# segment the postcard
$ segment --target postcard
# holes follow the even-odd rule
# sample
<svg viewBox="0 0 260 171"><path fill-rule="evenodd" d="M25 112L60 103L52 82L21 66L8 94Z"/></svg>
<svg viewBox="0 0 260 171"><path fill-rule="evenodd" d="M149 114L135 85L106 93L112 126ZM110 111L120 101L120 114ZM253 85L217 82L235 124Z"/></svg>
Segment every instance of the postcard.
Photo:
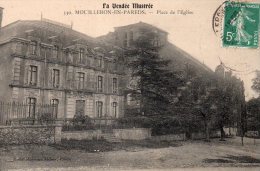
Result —
<svg viewBox="0 0 260 171"><path fill-rule="evenodd" d="M0 170L52 170L56 171L91 170L259 170L260 164L260 38L260 0L101 0L43 0L0 0Z"/></svg>

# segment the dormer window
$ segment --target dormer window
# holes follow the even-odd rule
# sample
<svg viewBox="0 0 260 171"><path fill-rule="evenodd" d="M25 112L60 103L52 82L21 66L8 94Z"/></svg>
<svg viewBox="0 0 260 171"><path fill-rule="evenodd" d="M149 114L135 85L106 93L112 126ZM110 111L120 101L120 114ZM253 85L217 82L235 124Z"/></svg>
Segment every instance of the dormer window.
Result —
<svg viewBox="0 0 260 171"><path fill-rule="evenodd" d="M59 48L56 44L53 49L53 57L57 59L58 59L58 54Z"/></svg>
<svg viewBox="0 0 260 171"><path fill-rule="evenodd" d="M36 41L32 41L30 45L30 53L34 55L36 55L37 43Z"/></svg>
<svg viewBox="0 0 260 171"><path fill-rule="evenodd" d="M128 37L127 32L124 33L123 46L126 47L127 47L127 41Z"/></svg>
<svg viewBox="0 0 260 171"><path fill-rule="evenodd" d="M79 62L82 63L83 63L84 54L85 50L82 48L80 48L79 53Z"/></svg>

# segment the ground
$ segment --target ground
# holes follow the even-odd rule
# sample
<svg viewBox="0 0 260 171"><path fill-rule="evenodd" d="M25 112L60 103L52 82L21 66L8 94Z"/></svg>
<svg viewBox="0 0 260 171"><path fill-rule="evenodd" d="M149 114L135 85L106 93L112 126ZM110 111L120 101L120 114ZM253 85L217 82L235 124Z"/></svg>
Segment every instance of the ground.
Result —
<svg viewBox="0 0 260 171"><path fill-rule="evenodd" d="M9 146L4 146L0 147L0 169L27 170L85 170L90 168L103 169L155 169L155 170L159 169L202 167L210 167L214 170L215 167L244 167L249 168L260 167L260 139L252 140L254 139L245 138L244 146L241 146L241 142L239 137L234 138L229 138L225 141L219 141L218 139L214 139L210 142L198 141L187 141L183 142L179 141L169 142L139 141L127 141L115 144L103 141L63 141L63 143L59 145L31 145Z"/></svg>

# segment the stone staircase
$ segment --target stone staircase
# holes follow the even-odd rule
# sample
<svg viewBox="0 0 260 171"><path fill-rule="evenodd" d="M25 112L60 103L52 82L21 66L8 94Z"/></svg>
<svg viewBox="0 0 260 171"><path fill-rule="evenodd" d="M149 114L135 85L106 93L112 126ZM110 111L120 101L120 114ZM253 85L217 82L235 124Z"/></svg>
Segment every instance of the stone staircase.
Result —
<svg viewBox="0 0 260 171"><path fill-rule="evenodd" d="M106 141L113 143L117 143L122 142L121 140L117 138L111 133L103 133L102 136Z"/></svg>

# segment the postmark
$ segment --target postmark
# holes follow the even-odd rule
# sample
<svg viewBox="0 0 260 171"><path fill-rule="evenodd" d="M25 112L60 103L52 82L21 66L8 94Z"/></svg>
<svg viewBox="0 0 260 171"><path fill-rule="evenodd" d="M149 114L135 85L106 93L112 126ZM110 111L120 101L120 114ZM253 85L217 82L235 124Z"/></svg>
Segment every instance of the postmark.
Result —
<svg viewBox="0 0 260 171"><path fill-rule="evenodd" d="M225 1L224 14L223 35L222 39L222 43L224 47L228 47L230 46L237 47L258 48L259 46L259 14L260 10L259 9L260 5L258 4L249 3L237 2L233 2L227 1L226 3Z"/></svg>
<svg viewBox="0 0 260 171"><path fill-rule="evenodd" d="M213 15L212 22L212 27L213 31L217 37L221 37L222 39L223 33L223 25L224 15L224 11L225 3L226 1L219 6L218 7L216 10Z"/></svg>

